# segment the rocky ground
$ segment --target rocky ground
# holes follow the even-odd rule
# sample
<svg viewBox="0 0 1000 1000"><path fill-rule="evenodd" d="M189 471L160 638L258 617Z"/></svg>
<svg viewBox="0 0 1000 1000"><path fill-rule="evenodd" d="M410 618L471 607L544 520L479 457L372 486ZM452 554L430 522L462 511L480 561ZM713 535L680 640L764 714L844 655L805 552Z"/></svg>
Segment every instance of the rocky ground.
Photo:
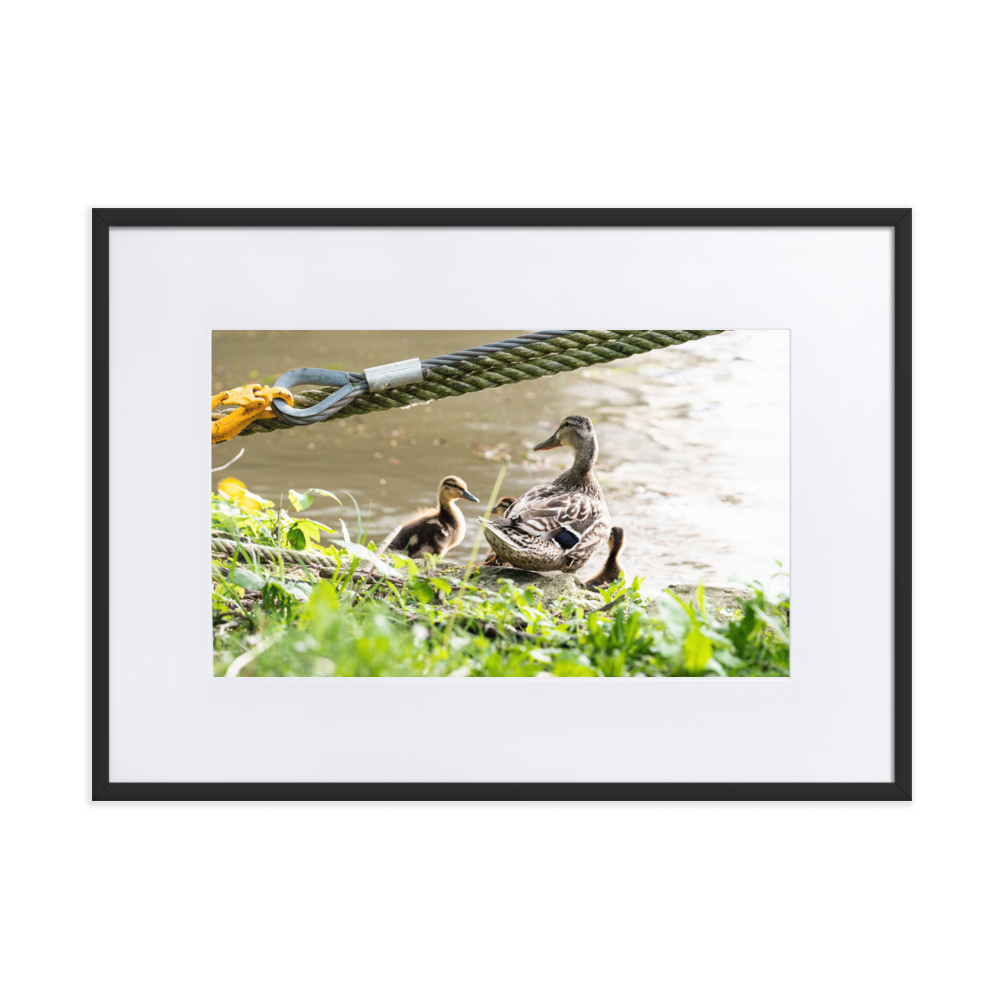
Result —
<svg viewBox="0 0 1000 1000"><path fill-rule="evenodd" d="M585 587L578 576L565 573L542 574L505 567L481 567L474 579L475 585L491 589L499 589L505 579L520 587L535 586L541 591L544 601L568 598L596 606L604 604L599 596ZM738 609L737 598L749 599L753 593L748 589L735 586L705 587L706 605L713 611L733 612ZM668 588L687 602L694 601L698 585L676 584ZM461 567L455 567L455 571L461 571Z"/></svg>

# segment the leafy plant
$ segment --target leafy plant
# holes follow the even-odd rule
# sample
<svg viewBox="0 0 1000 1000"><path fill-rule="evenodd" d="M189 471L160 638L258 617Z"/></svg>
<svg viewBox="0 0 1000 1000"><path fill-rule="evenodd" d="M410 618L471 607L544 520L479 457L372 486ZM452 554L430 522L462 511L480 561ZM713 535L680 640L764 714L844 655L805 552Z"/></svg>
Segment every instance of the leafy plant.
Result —
<svg viewBox="0 0 1000 1000"><path fill-rule="evenodd" d="M212 594L216 674L247 676L350 676L553 677L788 676L789 668L789 601L769 602L760 584L728 615L709 609L701 586L690 603L667 590L651 599L641 596L642 579L619 577L592 599L545 600L540 590L503 581L494 590L478 585L477 570L450 567L433 557L419 562L397 554L377 556L356 502L359 533L353 538L343 519L336 530L301 516L313 503L313 494L337 498L323 490L288 491L292 513L246 491L241 483L212 496L212 528L236 540L236 554L213 562ZM296 552L322 552L333 562L322 580L313 567L262 560L250 543ZM330 535L329 545L321 545L321 532Z"/></svg>

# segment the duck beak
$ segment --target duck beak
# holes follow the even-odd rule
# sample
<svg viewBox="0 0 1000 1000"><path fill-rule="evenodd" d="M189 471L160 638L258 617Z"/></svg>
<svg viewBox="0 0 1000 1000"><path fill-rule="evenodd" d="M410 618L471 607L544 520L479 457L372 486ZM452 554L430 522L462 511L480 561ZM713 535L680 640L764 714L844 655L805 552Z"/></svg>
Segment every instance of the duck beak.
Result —
<svg viewBox="0 0 1000 1000"><path fill-rule="evenodd" d="M478 499L466 489L461 495L461 499L462 498L478 503Z"/></svg>
<svg viewBox="0 0 1000 1000"><path fill-rule="evenodd" d="M551 437L533 447L533 451L548 450L562 446L562 442L558 439L555 433Z"/></svg>

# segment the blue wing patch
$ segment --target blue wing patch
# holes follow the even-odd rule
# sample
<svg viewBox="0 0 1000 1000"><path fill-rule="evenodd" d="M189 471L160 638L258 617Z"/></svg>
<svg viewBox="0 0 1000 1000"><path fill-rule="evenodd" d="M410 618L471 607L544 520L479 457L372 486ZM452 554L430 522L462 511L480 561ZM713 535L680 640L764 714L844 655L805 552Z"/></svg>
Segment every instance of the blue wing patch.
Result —
<svg viewBox="0 0 1000 1000"><path fill-rule="evenodd" d="M575 546L578 542L579 538L566 528L562 528L559 533L553 536L553 539L562 549L567 550Z"/></svg>

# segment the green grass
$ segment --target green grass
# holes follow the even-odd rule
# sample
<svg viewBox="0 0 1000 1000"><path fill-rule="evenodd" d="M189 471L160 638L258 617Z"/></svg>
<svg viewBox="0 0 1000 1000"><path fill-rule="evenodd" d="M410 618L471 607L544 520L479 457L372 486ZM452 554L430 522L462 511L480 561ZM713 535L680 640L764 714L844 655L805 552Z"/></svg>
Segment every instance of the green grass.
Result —
<svg viewBox="0 0 1000 1000"><path fill-rule="evenodd" d="M690 603L666 591L651 599L641 596L639 578L629 583L622 577L599 595L606 611L567 597L546 602L537 587L518 588L508 581L495 590L477 585L477 569L445 569L433 559L420 563L398 555L376 558L359 511L354 542L342 520L340 532L314 521L294 516L247 492L236 498L212 494L212 527L237 538L298 551L308 548L331 555L339 567L328 580L307 569L290 574L284 567L260 562L251 556L213 561L214 668L216 676L466 677L789 676L788 600L768 601L760 584L752 585L753 597L739 603L739 610L722 620L706 606L702 589ZM292 507L300 513L313 503L310 493L289 492ZM359 580L356 575L369 561L375 564L374 573ZM321 531L336 536L330 545L320 546Z"/></svg>

